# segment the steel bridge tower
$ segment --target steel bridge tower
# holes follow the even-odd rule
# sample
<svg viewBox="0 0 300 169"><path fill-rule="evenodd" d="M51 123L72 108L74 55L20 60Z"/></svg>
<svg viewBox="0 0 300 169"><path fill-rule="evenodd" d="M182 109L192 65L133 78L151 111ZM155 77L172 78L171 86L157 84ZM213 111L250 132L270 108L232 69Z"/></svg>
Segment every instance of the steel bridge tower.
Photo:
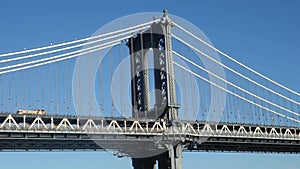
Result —
<svg viewBox="0 0 300 169"><path fill-rule="evenodd" d="M127 45L129 49L131 58L131 75L132 79L131 83L132 103L133 108L132 117L135 118L160 119L167 120L169 127L178 127L178 110L179 106L176 102L176 94L173 64L171 34L172 22L168 15L167 10L163 10L164 14L159 23L153 23L149 29L134 36L128 39ZM163 144L167 151L161 154L150 157L140 158L132 158L133 167L136 169L154 169L157 161L158 163L158 169L182 169L182 146L180 142L168 142ZM151 48L153 52L154 74L155 106L151 109L150 88L148 54Z"/></svg>

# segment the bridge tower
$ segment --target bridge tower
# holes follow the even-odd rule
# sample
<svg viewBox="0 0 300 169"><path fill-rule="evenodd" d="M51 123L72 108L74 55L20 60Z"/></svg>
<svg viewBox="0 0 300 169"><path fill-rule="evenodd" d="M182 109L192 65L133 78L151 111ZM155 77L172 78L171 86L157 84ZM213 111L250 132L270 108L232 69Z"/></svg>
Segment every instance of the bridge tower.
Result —
<svg viewBox="0 0 300 169"><path fill-rule="evenodd" d="M133 108L132 117L135 118L160 119L166 120L169 127L176 127L178 118L178 110L179 106L176 102L176 89L174 75L174 71L172 53L171 30L172 26L172 22L168 15L167 10L165 10L160 22L153 23L149 29L134 36L128 39L127 45L129 49L131 57L131 75L132 79L131 83L132 103ZM182 169L182 147L179 142L175 143L171 141L164 144L166 151L159 155L143 158L132 158L132 161L134 169L154 169L157 161L158 163L158 169ZM153 52L154 74L155 106L152 108L150 107L151 103L149 81L149 71L148 54L151 48Z"/></svg>

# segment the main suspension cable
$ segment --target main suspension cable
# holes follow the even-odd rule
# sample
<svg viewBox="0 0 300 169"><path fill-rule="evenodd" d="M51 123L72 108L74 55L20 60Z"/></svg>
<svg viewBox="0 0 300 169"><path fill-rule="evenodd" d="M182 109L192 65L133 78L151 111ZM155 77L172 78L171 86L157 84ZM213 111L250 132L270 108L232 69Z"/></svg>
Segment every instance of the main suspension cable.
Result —
<svg viewBox="0 0 300 169"><path fill-rule="evenodd" d="M106 37L101 39L96 40L83 43L71 46L66 47L64 48L52 50L44 52L28 55L18 57L2 60L0 60L0 63L4 63L8 62L15 61L23 59L26 59L34 57L43 55L50 54L58 52L72 49L95 43L108 40L114 38L121 36L127 35L128 34L133 33L142 29L144 28L138 28L140 29L135 29L131 31L130 31L115 35Z"/></svg>
<svg viewBox="0 0 300 169"><path fill-rule="evenodd" d="M81 53L80 53L66 57L61 58L49 61L36 64L23 67L12 69L11 69L4 71L0 72L0 75L21 70L23 70L31 68L40 66L49 64L57 62L68 59L80 56L81 55L87 54L90 53L97 51L99 51L103 49L111 47L116 45L121 44L121 42L117 42L110 45L104 46L103 47L88 51Z"/></svg>
<svg viewBox="0 0 300 169"><path fill-rule="evenodd" d="M275 81L260 73L251 68L240 62L235 59L227 54L216 48L212 45L208 43L194 34L189 31L181 26L175 22L173 22L174 25L188 34L194 38L212 49L217 52L234 62L250 71L255 74L261 77L278 86L298 96L300 96L300 93L297 92Z"/></svg>
<svg viewBox="0 0 300 169"><path fill-rule="evenodd" d="M54 59L66 56L72 55L77 53L86 51L96 48L100 47L117 42L127 39L132 36L125 36L127 37L120 38L113 41L112 41L102 44L87 48L74 51L67 53L62 54L50 57L37 60L26 62L18 64L2 67L0 67L0 71L1 70L9 69L22 66L30 64L32 64L45 61Z"/></svg>
<svg viewBox="0 0 300 169"><path fill-rule="evenodd" d="M294 103L298 105L300 105L300 103L292 99L277 92L259 83L244 75L227 66L224 64L213 58L209 55L205 53L193 46L176 36L177 35L172 34L172 36L176 39L189 47L198 52L202 55L206 57L216 63L232 72L245 79L260 87L264 88L264 89L269 91L276 95L281 97Z"/></svg>
<svg viewBox="0 0 300 169"><path fill-rule="evenodd" d="M151 21L147 22L137 25L120 29L119 29L115 31L110 32L98 35L85 38L77 40L69 41L70 42L61 43L53 45L50 45L42 47L35 48L27 50L20 51L8 53L2 54L0 54L0 57L4 57L9 56L21 54L38 51L48 49L54 48L58 47L72 44L90 40L92 39L99 38L101 37L110 35L115 34L137 28L152 24L156 22L160 21L160 19L158 19Z"/></svg>
<svg viewBox="0 0 300 169"><path fill-rule="evenodd" d="M256 103L241 96L221 86L217 85L217 84L210 81L196 73L175 62L173 62L176 66L180 67L180 68L185 70L199 78L224 91L234 96L247 102L263 109L270 112L282 117L283 117L290 120L294 121L298 123L300 123L300 120L298 120L294 118L288 116L280 113L268 108Z"/></svg>
<svg viewBox="0 0 300 169"><path fill-rule="evenodd" d="M277 104L267 100L247 90L226 80L215 74L202 67L198 65L194 62L188 59L182 55L174 51L171 52L183 59L190 63L198 68L199 68L204 71L213 76L229 85L234 87L235 88L252 96L260 100L278 108L293 114L299 116L300 116L300 114L295 112L291 110L281 106Z"/></svg>

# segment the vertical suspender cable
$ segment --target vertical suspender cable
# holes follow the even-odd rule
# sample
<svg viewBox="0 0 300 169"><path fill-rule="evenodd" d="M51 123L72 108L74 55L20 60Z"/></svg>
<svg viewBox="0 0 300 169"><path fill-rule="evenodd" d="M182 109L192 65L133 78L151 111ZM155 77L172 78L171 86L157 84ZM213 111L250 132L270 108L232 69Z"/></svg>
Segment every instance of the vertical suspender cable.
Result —
<svg viewBox="0 0 300 169"><path fill-rule="evenodd" d="M200 96L200 109L201 117L201 121L204 121L206 116L205 115L205 103L204 99L205 100L204 98L209 99L207 98L206 98L204 93L205 89L205 85L203 85L201 81L198 79L196 79L196 83L199 83L200 93L199 92Z"/></svg>
<svg viewBox="0 0 300 169"><path fill-rule="evenodd" d="M12 89L11 93L12 92L11 98L12 96L11 101L11 107L12 111L10 112L14 112L15 104L14 103L17 99L17 93L18 93L16 89L17 89L15 83L16 85L16 77L14 72L12 75L12 87L11 85Z"/></svg>
<svg viewBox="0 0 300 169"><path fill-rule="evenodd" d="M122 98L122 102L121 103L122 107L121 111L122 109L122 114L126 116L127 117L129 117L129 113L127 116L127 108L125 103L126 101L127 91L124 91L124 94ZM124 82L124 77L126 77L125 72L127 72L126 69L126 67L122 66L121 69L122 67L121 74L121 82ZM122 63L123 60L126 55L124 50L124 46L120 45L121 49L121 59L120 63ZM123 85L125 85L124 83Z"/></svg>
<svg viewBox="0 0 300 169"><path fill-rule="evenodd" d="M67 79L67 75L68 61L65 61L65 65L67 65L62 67L63 70L61 71L62 73L61 72L62 80L66 81L64 83L63 82L61 87L63 95L62 101L63 107L62 105L61 111L65 113L63 114L68 114L67 108L66 99L68 96L68 88L66 87L67 85L68 80Z"/></svg>
<svg viewBox="0 0 300 169"><path fill-rule="evenodd" d="M36 88L36 109L40 109L39 104L39 85L40 87L39 80L40 79L39 76L38 70L37 67L35 72L36 74L36 80L35 78L36 84L35 82Z"/></svg>
<svg viewBox="0 0 300 169"><path fill-rule="evenodd" d="M234 101L233 100L233 96L228 94L227 92L226 96L227 95L226 99L227 98L229 97L229 101L227 106L229 109L231 117L232 122L237 122L238 117L237 113L234 112L233 107L234 106L232 106Z"/></svg>
<svg viewBox="0 0 300 169"><path fill-rule="evenodd" d="M99 81L100 91L99 89L100 93L100 115L103 116L104 116L104 94L103 79L103 65L104 59L102 59L100 63L99 70Z"/></svg>
<svg viewBox="0 0 300 169"><path fill-rule="evenodd" d="M256 123L261 124L262 124L262 119L260 111L260 108L252 104L254 107L255 113L256 111L255 115L257 116L258 122ZM258 93L258 90L256 85L254 85L255 91L255 93ZM259 103L255 97L254 99L254 103L259 104Z"/></svg>
<svg viewBox="0 0 300 169"><path fill-rule="evenodd" d="M11 95L11 90L12 80L12 76L9 76L9 86L8 93L9 91L8 96L8 101L11 101L12 100Z"/></svg>
<svg viewBox="0 0 300 169"><path fill-rule="evenodd" d="M281 119L279 115L277 115L276 118L277 120L277 124L280 126L284 125L281 123ZM276 99L277 104L279 104L280 100L279 101L279 97L275 97Z"/></svg>
<svg viewBox="0 0 300 169"><path fill-rule="evenodd" d="M193 121L195 119L197 119L197 106L199 103L198 104L192 96L192 110L193 114L192 117ZM195 89L195 85L196 85L192 77L193 77L190 73L189 79L190 77L191 83L191 96L196 92L197 92Z"/></svg>
<svg viewBox="0 0 300 169"><path fill-rule="evenodd" d="M88 97L89 95L88 99L88 103L87 107L89 112L89 116L92 116L93 114L93 107L92 102L93 90L92 85L93 87L92 73L91 66L92 68L92 63L91 59L93 58L89 57L88 58L88 80L90 85L89 90Z"/></svg>
<svg viewBox="0 0 300 169"><path fill-rule="evenodd" d="M54 70L55 72L54 68L54 64L50 64L49 67L50 72L49 75L48 79L49 83L48 82L50 91L49 96L50 101L49 104L50 104L49 108L52 114L55 114L55 112L52 106L53 106L54 102L53 100L54 100L53 98L55 94L54 91L55 93L55 86L54 88L55 81ZM49 80L50 79L52 80Z"/></svg>
<svg viewBox="0 0 300 169"><path fill-rule="evenodd" d="M83 102L82 104L83 99L82 98L83 94L78 94L80 95L75 97L80 97L79 100L78 106L79 112L76 113L82 114L83 108L82 109L83 105ZM78 82L78 90L79 92L77 93L82 93L85 91L82 91L81 82L82 76L81 78L82 74L80 74L78 80L77 84Z"/></svg>
<svg viewBox="0 0 300 169"><path fill-rule="evenodd" d="M55 66L55 71L54 69L55 77L55 102L54 100L55 104L55 108L56 114L59 114L59 100L58 96L59 98L58 85L58 74L57 76L58 72L58 68L57 64L59 63L56 63Z"/></svg>
<svg viewBox="0 0 300 169"><path fill-rule="evenodd" d="M2 91L1 94L0 98L1 96L0 100L1 98L0 103L0 112L4 111L3 110L3 95L4 95ZM3 90L4 88L4 84L2 80L2 76L0 76L0 85Z"/></svg>
<svg viewBox="0 0 300 169"><path fill-rule="evenodd" d="M267 112L264 110L266 109L261 110L263 111L264 120L264 124L267 125L268 124L267 115L266 116ZM264 101L263 103L262 100L260 105L264 106L265 108L266 106L264 103ZM263 90L262 92L263 94L264 99L265 97L265 90Z"/></svg>
<svg viewBox="0 0 300 169"><path fill-rule="evenodd" d="M251 105L249 103L245 103L246 105L246 110L248 110L250 114L250 124L255 124L254 121L253 113L254 113L252 109L251 110ZM249 90L250 89L250 85L248 81L246 81L246 86Z"/></svg>
<svg viewBox="0 0 300 169"><path fill-rule="evenodd" d="M109 90L110 88L112 83L113 69L113 48L111 48L109 52L109 62L110 70L109 83L110 85ZM115 116L114 112L115 114L114 109L114 105L113 100L111 95L110 94L111 108L111 114L113 118Z"/></svg>
<svg viewBox="0 0 300 169"><path fill-rule="evenodd" d="M33 93L33 83L34 85L33 80L32 69L28 71L29 74L28 75L29 85L28 83L29 87L29 88L28 92L29 90L28 95L28 105L29 109L32 109L32 99L33 95L32 97Z"/></svg>
<svg viewBox="0 0 300 169"><path fill-rule="evenodd" d="M22 83L22 87L21 87L23 91L23 97L22 102L23 100L23 106L22 106L18 109L27 109L28 99L27 92L29 91L28 87L29 88L27 84L28 82L28 71L23 71Z"/></svg>
<svg viewBox="0 0 300 169"><path fill-rule="evenodd" d="M225 98L227 98L225 101L225 107L224 108L225 114L227 118L225 122L230 123L231 123L230 117L231 117L230 111L228 105L228 99L227 101L228 97L225 96ZM224 94L227 95L227 93Z"/></svg>
<svg viewBox="0 0 300 169"><path fill-rule="evenodd" d="M66 93L67 91L66 98L66 108L67 114L71 115L72 114L71 111L70 106L71 108L71 88L72 90L70 83L66 83ZM71 68L71 61L68 61L67 64L66 72L66 76L68 79L72 79L70 78L71 76L71 72L70 74Z"/></svg>
<svg viewBox="0 0 300 169"><path fill-rule="evenodd" d="M234 101L233 108L234 112L236 112L238 116L237 117L237 122L241 123L241 113L237 106L237 99L239 98L234 97Z"/></svg>
<svg viewBox="0 0 300 169"><path fill-rule="evenodd" d="M196 110L196 108L197 110L196 105L198 105L198 102L197 104L193 96L193 95L196 91L195 90L194 81L192 77L194 76L191 74L190 73L188 77L189 81L186 82L192 82L187 84L191 86L186 89L190 89L191 99L192 106L191 107L192 119L196 119L196 112L197 114ZM192 53L190 49L189 52L192 57ZM182 81L185 82L187 81Z"/></svg>
<svg viewBox="0 0 300 169"><path fill-rule="evenodd" d="M16 95L15 93L15 103L14 108L15 108L14 112L16 112L18 107L18 103L20 103L18 101L19 97L17 96L20 96L20 89L18 85L17 85L19 81L19 78L15 79L15 81L14 85L16 85L14 87ZM16 74L20 74L22 73L18 73ZM20 76L15 76L18 77Z"/></svg>
<svg viewBox="0 0 300 169"><path fill-rule="evenodd" d="M60 66L61 69L60 78L61 79L65 82L61 83L60 84L60 88L59 86L60 90L59 94L60 96L62 95L61 99L59 103L61 104L60 109L60 113L67 114L66 107L66 103L65 99L67 95L67 91L65 85L66 87L67 81L65 74L66 70L67 61L63 61L65 62L60 62L66 64L63 66Z"/></svg>
<svg viewBox="0 0 300 169"><path fill-rule="evenodd" d="M41 105L41 107L44 111L46 109L45 106L45 100L48 100L44 97L46 97L46 94L45 93L47 88L45 84L46 84L47 78L46 74L47 75L49 75L45 73L45 69L48 67L46 65L42 67L41 70L41 77L45 77L43 78L41 78L41 97L40 101ZM47 110L46 111L47 113Z"/></svg>
<svg viewBox="0 0 300 169"><path fill-rule="evenodd" d="M275 121L275 116L272 112L271 117L271 123L274 127L275 123L274 124ZM272 96L270 92L267 92L269 96L268 98L272 99L270 100L273 101L272 98ZM269 103L268 106L269 104L269 109L271 109L271 105ZM293 109L292 108L292 110L293 110Z"/></svg>
<svg viewBox="0 0 300 169"><path fill-rule="evenodd" d="M183 105L185 100L186 101L187 97L187 93L188 91L186 87L186 84L185 84L187 80L186 79L184 75L185 72L182 70L181 72L181 76L183 84L182 85L183 89L181 89L181 90L183 94L181 97L183 99L185 99L182 101ZM188 120L187 116L188 108L190 102L186 102L187 104L184 105L183 109L184 119L187 120Z"/></svg>
<svg viewBox="0 0 300 169"><path fill-rule="evenodd" d="M13 100L16 99L12 97L14 97L13 93L14 93L13 87L14 89L14 74L13 74L9 77L11 77L10 82L9 90L10 90L9 98L10 104L8 105L10 105L9 109L10 107L10 112L13 112L14 107Z"/></svg>
<svg viewBox="0 0 300 169"><path fill-rule="evenodd" d="M123 115L124 111L123 113L123 104L122 99L123 101L122 97L123 99L123 91L121 91L120 94L120 102L119 102L121 106L119 114ZM120 65L121 61L121 45L119 45L118 48L118 60L117 67ZM123 72L122 70L118 72L122 73L121 74L121 83L119 83L120 87L119 85L119 89L122 89L123 78L122 74L123 75L122 71ZM120 68L122 68L121 66Z"/></svg>

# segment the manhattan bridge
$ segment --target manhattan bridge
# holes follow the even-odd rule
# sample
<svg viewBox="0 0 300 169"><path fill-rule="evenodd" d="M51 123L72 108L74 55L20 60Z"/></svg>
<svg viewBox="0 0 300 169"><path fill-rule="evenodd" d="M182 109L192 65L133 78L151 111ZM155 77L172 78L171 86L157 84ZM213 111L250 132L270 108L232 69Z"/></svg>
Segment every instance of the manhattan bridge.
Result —
<svg viewBox="0 0 300 169"><path fill-rule="evenodd" d="M165 10L161 17L148 18L148 21L117 29L107 30L89 37L41 47L0 54L0 151L110 151L119 157L131 157L133 168L138 169L168 168L173 169L182 169L183 152L190 151L249 152L300 153L300 94L240 62L228 54L213 46L203 34L194 31L171 16ZM35 114L25 112L45 112Z"/></svg>

